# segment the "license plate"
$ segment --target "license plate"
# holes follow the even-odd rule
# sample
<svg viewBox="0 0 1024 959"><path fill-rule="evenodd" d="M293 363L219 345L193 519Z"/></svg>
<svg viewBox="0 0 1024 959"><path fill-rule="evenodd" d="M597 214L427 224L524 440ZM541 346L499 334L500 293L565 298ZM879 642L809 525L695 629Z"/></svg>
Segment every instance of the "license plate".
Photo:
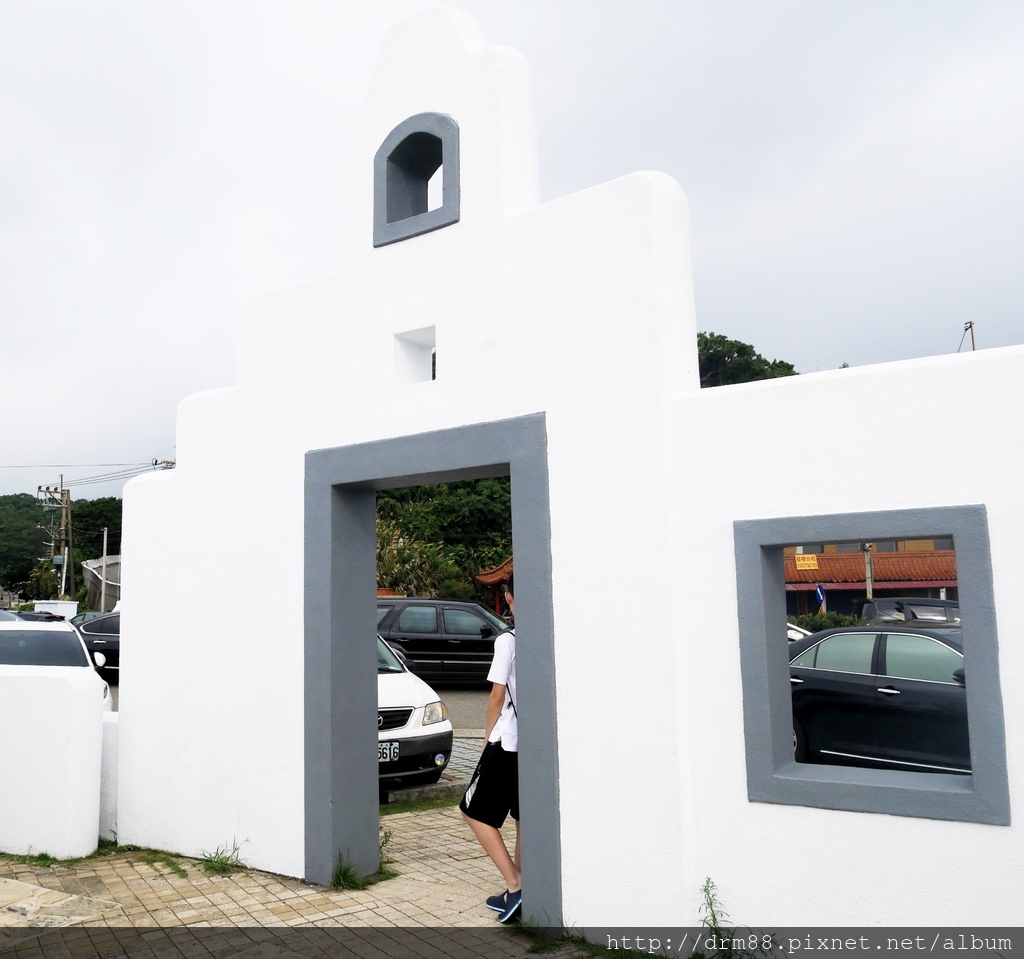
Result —
<svg viewBox="0 0 1024 959"><path fill-rule="evenodd" d="M399 742L382 742L378 744L378 762L386 762L398 760L399 755Z"/></svg>

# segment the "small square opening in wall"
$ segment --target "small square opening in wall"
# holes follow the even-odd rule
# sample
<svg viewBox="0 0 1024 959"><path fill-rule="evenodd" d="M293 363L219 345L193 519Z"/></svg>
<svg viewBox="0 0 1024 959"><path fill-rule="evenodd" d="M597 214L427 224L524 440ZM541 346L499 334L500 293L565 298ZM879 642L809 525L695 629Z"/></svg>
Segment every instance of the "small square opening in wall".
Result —
<svg viewBox="0 0 1024 959"><path fill-rule="evenodd" d="M1003 825L1011 822L990 551L985 507L968 506L753 520L734 523L748 796L751 801ZM787 553L795 572L804 571L817 581L815 602L823 605L853 583L829 573L829 565L857 567L861 586L875 581L882 559L873 555L876 543L895 544L886 554L921 556L921 544L930 544L932 553L953 554L952 585L945 584L946 596L881 597L852 609L857 624L795 640L787 626L787 603L802 584L786 576ZM844 711L831 708L859 695L860 701ZM941 713L949 728L937 729L934 720ZM897 584L905 594L911 584Z"/></svg>
<svg viewBox="0 0 1024 959"><path fill-rule="evenodd" d="M394 367L393 380L395 386L400 386L430 381L434 378L436 339L436 327L431 326L396 334L394 338Z"/></svg>

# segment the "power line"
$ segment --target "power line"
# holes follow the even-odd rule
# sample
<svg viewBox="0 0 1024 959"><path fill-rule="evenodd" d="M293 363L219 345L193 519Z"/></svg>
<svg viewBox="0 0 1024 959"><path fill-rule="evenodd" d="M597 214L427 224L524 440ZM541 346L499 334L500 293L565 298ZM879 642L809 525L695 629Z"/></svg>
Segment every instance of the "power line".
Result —
<svg viewBox="0 0 1024 959"><path fill-rule="evenodd" d="M75 468L102 468L125 467L133 467L143 465L135 463L100 463L96 464L42 464L20 465L0 465L0 469L44 469ZM144 466L149 466L152 464L148 463Z"/></svg>

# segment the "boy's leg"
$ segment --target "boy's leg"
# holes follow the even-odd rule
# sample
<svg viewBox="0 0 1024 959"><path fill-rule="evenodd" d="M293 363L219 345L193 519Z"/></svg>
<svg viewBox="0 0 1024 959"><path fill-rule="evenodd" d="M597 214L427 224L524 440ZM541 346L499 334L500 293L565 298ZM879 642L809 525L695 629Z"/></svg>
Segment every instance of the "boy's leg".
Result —
<svg viewBox="0 0 1024 959"><path fill-rule="evenodd" d="M500 832L497 828L471 818L463 811L464 817L484 850L498 868L506 882L509 892L518 892L521 888L521 872L519 866L518 822L517 829L516 858L514 862L510 856Z"/></svg>

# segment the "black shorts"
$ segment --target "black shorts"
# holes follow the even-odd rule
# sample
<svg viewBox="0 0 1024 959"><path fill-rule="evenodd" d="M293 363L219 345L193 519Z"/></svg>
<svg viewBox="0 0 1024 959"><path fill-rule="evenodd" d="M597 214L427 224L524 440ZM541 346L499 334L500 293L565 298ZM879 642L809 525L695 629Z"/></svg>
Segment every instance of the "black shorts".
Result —
<svg viewBox="0 0 1024 959"><path fill-rule="evenodd" d="M487 744L459 807L468 817L496 828L501 828L510 813L514 820L519 821L518 776L518 752L506 752L498 742Z"/></svg>

